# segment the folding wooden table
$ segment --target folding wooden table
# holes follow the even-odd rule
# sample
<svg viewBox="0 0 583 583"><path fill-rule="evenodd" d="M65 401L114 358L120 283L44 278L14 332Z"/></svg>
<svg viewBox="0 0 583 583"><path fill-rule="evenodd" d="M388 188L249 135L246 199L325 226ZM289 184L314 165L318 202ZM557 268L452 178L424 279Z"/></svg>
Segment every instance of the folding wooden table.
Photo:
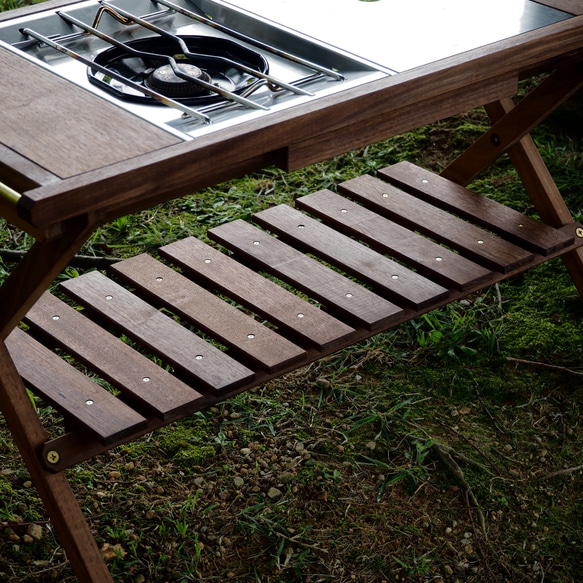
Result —
<svg viewBox="0 0 583 583"><path fill-rule="evenodd" d="M62 116L72 123L47 125L36 105L39 82L57 93L65 82L47 75L30 82L8 75L0 87L0 95L8 125L0 129L1 215L37 240L0 289L0 407L74 570L81 581L112 581L64 473L66 468L398 324L560 255L581 294L583 290L583 227L575 223L528 132L580 88L583 82L583 1L549 0L550 4L576 15L571 19L331 96L187 143L140 126L129 143L123 132L126 115L85 93L72 91L70 100L51 102L53 118ZM97 227L105 222L272 164L292 170L482 105L486 107L493 126L439 176L404 162L380 171L379 177L363 176L339 185L339 194L323 190L298 199L296 209L283 205L258 213L251 223L237 221L212 229L208 235L233 255L191 238L161 247L158 258L142 255L117 263L107 274L91 271L60 286L68 303L45 291ZM467 190L464 186L502 155L508 153L543 221L536 221ZM66 420L59 435L49 438L30 401L26 387L57 408ZM90 141L89 127L99 115L114 116L122 137ZM519 79L544 73L546 77L526 98L513 102ZM115 396L68 363L73 360L116 389ZM292 286L319 304L319 308L273 282L265 273ZM34 131L44 122L52 147L40 147ZM0 49L0 68L12 72L16 57ZM224 300L226 296L273 325L265 326ZM93 113L88 120L76 112L79 101L88 101ZM201 331L228 349L219 350L190 330Z"/></svg>

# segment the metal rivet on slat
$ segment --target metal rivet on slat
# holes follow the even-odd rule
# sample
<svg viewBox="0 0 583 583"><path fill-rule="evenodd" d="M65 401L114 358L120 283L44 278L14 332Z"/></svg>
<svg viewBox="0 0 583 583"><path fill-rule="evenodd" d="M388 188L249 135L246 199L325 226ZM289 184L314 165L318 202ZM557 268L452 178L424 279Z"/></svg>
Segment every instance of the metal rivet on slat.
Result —
<svg viewBox="0 0 583 583"><path fill-rule="evenodd" d="M247 335L247 338L250 339L256 338L255 337L255 335L250 333L250 334Z"/></svg>
<svg viewBox="0 0 583 583"><path fill-rule="evenodd" d="M393 275L390 277L395 280L399 278L399 276L397 275Z"/></svg>
<svg viewBox="0 0 583 583"><path fill-rule="evenodd" d="M253 241L253 245L258 246L256 245L260 245L260 242L258 241Z"/></svg>
<svg viewBox="0 0 583 583"><path fill-rule="evenodd" d="M208 264L212 262L211 261L210 259L206 259L205 258L204 263Z"/></svg>
<svg viewBox="0 0 583 583"><path fill-rule="evenodd" d="M341 212L342 213L346 213L349 211L346 209L341 209L340 213Z"/></svg>
<svg viewBox="0 0 583 583"><path fill-rule="evenodd" d="M436 257L435 260L439 262L442 261L442 257Z"/></svg>
<svg viewBox="0 0 583 583"><path fill-rule="evenodd" d="M57 321L61 318L60 317L59 315L53 315L52 318L52 320Z"/></svg>
<svg viewBox="0 0 583 583"><path fill-rule="evenodd" d="M389 196L389 194L387 193L383 193L382 196L384 198L388 198Z"/></svg>
<svg viewBox="0 0 583 583"><path fill-rule="evenodd" d="M351 293L347 293L346 292L345 297L350 298L354 297L353 296L353 294Z"/></svg>
<svg viewBox="0 0 583 583"><path fill-rule="evenodd" d="M518 226L519 228L523 228L525 226L523 224L519 224Z"/></svg>
<svg viewBox="0 0 583 583"><path fill-rule="evenodd" d="M477 242L478 244L482 244L485 242L482 240L478 240Z"/></svg>
<svg viewBox="0 0 583 583"><path fill-rule="evenodd" d="M86 400L85 404L89 406L94 404L94 401L90 399L89 399L87 400Z"/></svg>
<svg viewBox="0 0 583 583"><path fill-rule="evenodd" d="M159 282L163 281L163 277L156 277L156 281Z"/></svg>
<svg viewBox="0 0 583 583"><path fill-rule="evenodd" d="M429 181L426 179L422 179L422 181L420 181L424 184L427 184Z"/></svg>
<svg viewBox="0 0 583 583"><path fill-rule="evenodd" d="M112 295L109 295L105 296L105 299L108 300L112 300L113 298L113 296Z"/></svg>
<svg viewBox="0 0 583 583"><path fill-rule="evenodd" d="M303 224L299 224L298 227L298 229L304 229L305 227L305 225Z"/></svg>
<svg viewBox="0 0 583 583"><path fill-rule="evenodd" d="M203 358L203 356L201 355L196 355L195 358L197 360L202 360Z"/></svg>
<svg viewBox="0 0 583 583"><path fill-rule="evenodd" d="M151 378L150 380L150 377L146 377L148 376L142 378L143 382L148 383L146 382L150 382Z"/></svg>
<svg viewBox="0 0 583 583"><path fill-rule="evenodd" d="M305 315L302 313L298 313L297 316L299 318L304 318Z"/></svg>

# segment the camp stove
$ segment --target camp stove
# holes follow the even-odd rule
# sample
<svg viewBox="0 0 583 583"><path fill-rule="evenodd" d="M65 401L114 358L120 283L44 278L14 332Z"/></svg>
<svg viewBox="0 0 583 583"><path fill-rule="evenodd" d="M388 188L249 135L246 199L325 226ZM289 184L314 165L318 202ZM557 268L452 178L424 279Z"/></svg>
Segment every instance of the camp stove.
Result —
<svg viewBox="0 0 583 583"><path fill-rule="evenodd" d="M0 25L0 41L6 47L148 121L186 140L238 123L290 107L393 74L392 69L375 64L219 0L192 2L188 0L115 0L111 2L91 0L61 8L55 8Z"/></svg>

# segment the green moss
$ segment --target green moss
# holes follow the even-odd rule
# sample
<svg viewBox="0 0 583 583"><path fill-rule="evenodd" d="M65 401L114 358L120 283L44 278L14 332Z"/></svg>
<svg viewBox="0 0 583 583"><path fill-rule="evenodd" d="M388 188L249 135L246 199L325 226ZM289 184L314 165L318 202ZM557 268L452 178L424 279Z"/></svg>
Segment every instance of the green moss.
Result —
<svg viewBox="0 0 583 583"><path fill-rule="evenodd" d="M4 498L14 494L14 491L11 484L7 481L4 479L0 478L0 499L6 499Z"/></svg>
<svg viewBox="0 0 583 583"><path fill-rule="evenodd" d="M510 313L505 320L500 345L503 354L518 357L543 358L553 361L553 357L570 358L581 355L583 343L583 332L580 327L568 321L554 323L546 316L534 311L523 310L519 312Z"/></svg>
<svg viewBox="0 0 583 583"><path fill-rule="evenodd" d="M209 445L210 437L212 434L204 420L189 421L171 426L164 429L161 433L161 438L158 445L179 465L186 468L202 465L217 454L214 447Z"/></svg>

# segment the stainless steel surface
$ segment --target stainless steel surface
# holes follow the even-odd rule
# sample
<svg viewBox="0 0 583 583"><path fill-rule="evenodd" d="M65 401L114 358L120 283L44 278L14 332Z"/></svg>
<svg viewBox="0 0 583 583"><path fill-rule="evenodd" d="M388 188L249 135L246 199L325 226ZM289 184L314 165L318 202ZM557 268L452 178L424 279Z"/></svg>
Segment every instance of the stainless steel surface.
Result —
<svg viewBox="0 0 583 583"><path fill-rule="evenodd" d="M373 1L351 0L228 0L233 4L277 22L284 22L288 27L396 71L400 72L569 18L568 14L549 8L528 0L381 0Z"/></svg>
<svg viewBox="0 0 583 583"><path fill-rule="evenodd" d="M221 29L199 22L162 4L145 0L113 0L110 4L137 16L152 15L147 21L176 35L194 35L230 39L263 55L269 63L269 75L299 88L297 92L274 86L269 80L258 80L261 85L245 97L252 103L251 107L229 101L197 108L198 114L192 115L186 110L151 104L124 102L89 82L86 64L110 46L103 37L90 36L72 22L60 17L58 9L0 23L0 46L19 53L24 57L89 90L142 118L186 140L256 118L389 75L393 72L276 24L219 0L205 0L193 5L187 0L177 0L173 3L196 13L198 4L214 23L225 26ZM134 23L128 26L104 12L98 26L100 31L122 43L155 35L153 31ZM89 0L60 10L90 27L100 6L95 0ZM37 41L29 42L34 38L50 37L53 48ZM242 36L232 39L224 27L234 29ZM260 46L244 41L243 37L259 41ZM296 61L284 58L288 52L297 56ZM263 45L272 45L278 54L268 51ZM107 82L111 85L121 82L114 78ZM55 50L54 42L67 50ZM316 72L308 63L318 63ZM74 52L78 58L71 58Z"/></svg>

